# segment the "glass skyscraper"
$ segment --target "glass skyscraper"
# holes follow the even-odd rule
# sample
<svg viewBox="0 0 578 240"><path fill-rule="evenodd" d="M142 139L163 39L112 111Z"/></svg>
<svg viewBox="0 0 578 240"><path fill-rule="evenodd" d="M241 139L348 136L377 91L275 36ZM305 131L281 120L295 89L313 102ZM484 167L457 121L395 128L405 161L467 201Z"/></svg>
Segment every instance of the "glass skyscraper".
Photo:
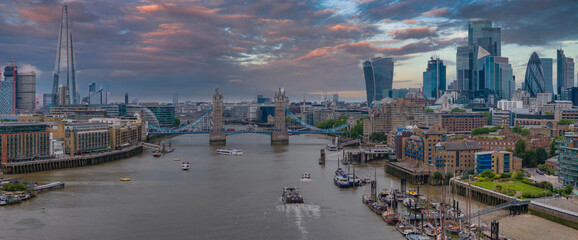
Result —
<svg viewBox="0 0 578 240"><path fill-rule="evenodd" d="M363 68L366 86L366 90L368 106L372 105L373 101L378 101L384 98L383 94L384 90L392 89L394 67L393 58L385 58L377 57L379 58L374 58L370 61L365 61L363 64Z"/></svg>
<svg viewBox="0 0 578 240"><path fill-rule="evenodd" d="M480 90L484 92L487 96L493 95L498 99L504 99L508 100L511 99L515 89L511 64L508 63L508 58L488 55L480 56L477 60L477 69L476 74L479 81L482 84Z"/></svg>
<svg viewBox="0 0 578 240"><path fill-rule="evenodd" d="M493 56L501 56L501 29L492 27L492 21L484 20L470 20L468 23L468 45L458 47L456 55L456 69L458 84L458 89L475 93L479 96L481 94L485 97L483 86L484 86L483 79L478 80L478 77L476 73L478 64L476 60L480 54L477 52L482 48L486 54Z"/></svg>
<svg viewBox="0 0 578 240"><path fill-rule="evenodd" d="M551 93L554 97L553 80L553 59L551 58L540 58L540 61L542 65L544 75L545 91L547 93Z"/></svg>
<svg viewBox="0 0 578 240"><path fill-rule="evenodd" d="M537 53L533 52L528 62L526 70L524 85L524 90L528 92L531 97L536 97L538 93L542 93L546 92L545 89L544 73L540 59Z"/></svg>
<svg viewBox="0 0 578 240"><path fill-rule="evenodd" d="M59 35L57 47L57 51L53 81L52 97L53 97L52 105L58 104L58 99L64 99L66 104L79 104L80 102L78 95L76 80L75 59L71 29L69 27L69 18L67 5L65 4L62 10L62 18L61 18ZM69 90L65 92L67 96L59 96L59 83Z"/></svg>
<svg viewBox="0 0 578 240"><path fill-rule="evenodd" d="M561 94L565 90L574 87L574 63L573 58L566 57L562 49L558 49L557 52L557 94Z"/></svg>
<svg viewBox="0 0 578 240"><path fill-rule="evenodd" d="M443 63L443 61L438 58L431 58L428 62L427 70L423 73L423 93L425 98L433 98L437 99L440 96L441 92L446 90L446 67Z"/></svg>

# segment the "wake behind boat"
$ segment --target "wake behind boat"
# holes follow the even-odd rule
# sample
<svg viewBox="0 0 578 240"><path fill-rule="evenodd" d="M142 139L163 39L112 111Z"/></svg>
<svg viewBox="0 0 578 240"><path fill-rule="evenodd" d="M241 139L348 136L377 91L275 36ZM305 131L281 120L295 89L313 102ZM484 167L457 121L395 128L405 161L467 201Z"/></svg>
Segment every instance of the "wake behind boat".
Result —
<svg viewBox="0 0 578 240"><path fill-rule="evenodd" d="M243 151L239 149L217 149L216 152L217 154L232 155L243 155Z"/></svg>

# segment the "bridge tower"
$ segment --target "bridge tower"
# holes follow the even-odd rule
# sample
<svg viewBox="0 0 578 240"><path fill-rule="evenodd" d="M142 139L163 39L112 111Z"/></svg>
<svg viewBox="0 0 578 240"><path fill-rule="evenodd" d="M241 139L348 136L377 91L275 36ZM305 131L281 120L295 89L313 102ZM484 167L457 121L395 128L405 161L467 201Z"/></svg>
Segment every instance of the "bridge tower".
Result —
<svg viewBox="0 0 578 240"><path fill-rule="evenodd" d="M219 89L216 89L213 95L212 123L212 127L209 134L210 138L210 144L226 144L226 132L224 131L223 120L223 96Z"/></svg>
<svg viewBox="0 0 578 240"><path fill-rule="evenodd" d="M275 126L271 136L271 144L288 144L289 140L288 130L287 130L285 118L286 118L286 108L289 101L285 94L284 89L280 88L274 97L275 107L274 114Z"/></svg>

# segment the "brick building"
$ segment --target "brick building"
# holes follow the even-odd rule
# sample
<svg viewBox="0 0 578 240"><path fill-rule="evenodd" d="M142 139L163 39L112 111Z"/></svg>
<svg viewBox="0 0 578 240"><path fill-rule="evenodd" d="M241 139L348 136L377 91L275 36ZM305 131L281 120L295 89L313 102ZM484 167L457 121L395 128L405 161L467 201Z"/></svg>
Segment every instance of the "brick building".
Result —
<svg viewBox="0 0 578 240"><path fill-rule="evenodd" d="M447 133L464 134L469 134L472 129L482 127L487 124L487 118L483 114L479 113L452 113L450 114L442 114L440 122L441 122L441 127L447 131Z"/></svg>

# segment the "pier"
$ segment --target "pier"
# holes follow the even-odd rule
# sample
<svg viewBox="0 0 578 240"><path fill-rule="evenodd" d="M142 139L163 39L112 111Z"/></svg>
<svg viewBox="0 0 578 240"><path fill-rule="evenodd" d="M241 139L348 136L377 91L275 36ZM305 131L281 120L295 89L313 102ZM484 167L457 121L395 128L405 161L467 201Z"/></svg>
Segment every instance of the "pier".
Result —
<svg viewBox="0 0 578 240"><path fill-rule="evenodd" d="M428 183L430 175L430 171L420 170L421 169L414 170L410 169L406 166L402 165L402 162L385 162L384 164L386 173L392 175L401 179L406 179L410 183L416 185L424 184Z"/></svg>
<svg viewBox="0 0 578 240"><path fill-rule="evenodd" d="M1 167L2 171L7 174L21 174L44 171L93 165L128 158L143 152L143 145L134 145L121 150L116 150L108 152L95 154L83 155L70 157L51 159L29 161L4 163Z"/></svg>
<svg viewBox="0 0 578 240"><path fill-rule="evenodd" d="M55 189L62 188L66 185L65 184L64 182L54 182L48 184L37 186L34 187L34 191L41 192L47 191Z"/></svg>

